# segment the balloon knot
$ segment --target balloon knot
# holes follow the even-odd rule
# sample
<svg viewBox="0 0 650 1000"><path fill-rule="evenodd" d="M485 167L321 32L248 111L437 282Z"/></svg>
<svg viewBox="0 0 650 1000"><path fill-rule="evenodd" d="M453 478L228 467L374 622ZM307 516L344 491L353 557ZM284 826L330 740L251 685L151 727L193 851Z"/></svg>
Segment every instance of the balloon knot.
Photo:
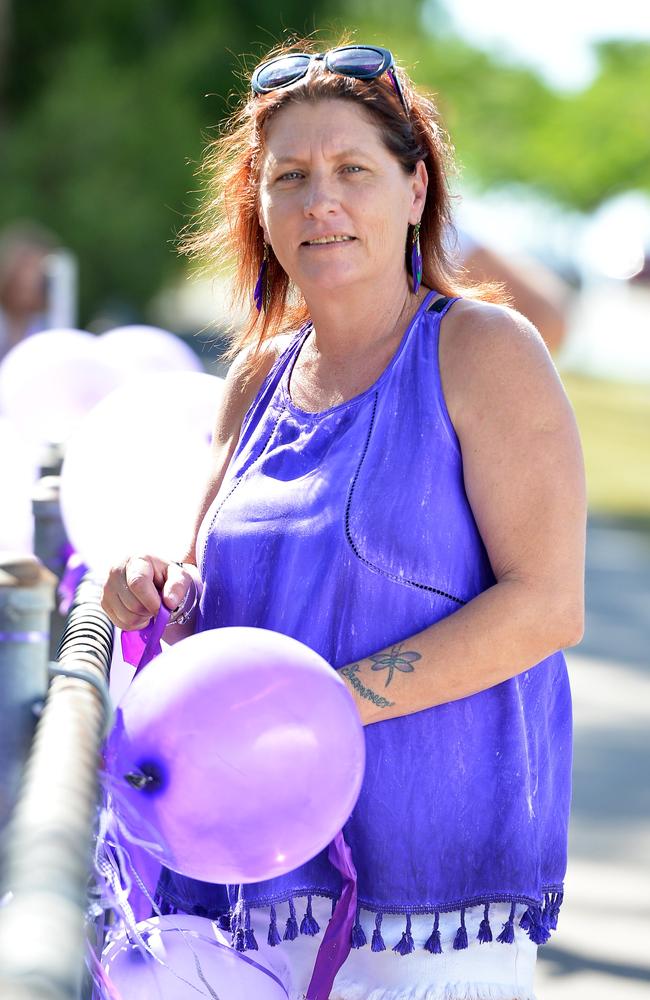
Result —
<svg viewBox="0 0 650 1000"><path fill-rule="evenodd" d="M144 764L131 771L124 775L125 780L134 788L140 791L154 791L161 787L163 781L162 776L158 768L152 764Z"/></svg>

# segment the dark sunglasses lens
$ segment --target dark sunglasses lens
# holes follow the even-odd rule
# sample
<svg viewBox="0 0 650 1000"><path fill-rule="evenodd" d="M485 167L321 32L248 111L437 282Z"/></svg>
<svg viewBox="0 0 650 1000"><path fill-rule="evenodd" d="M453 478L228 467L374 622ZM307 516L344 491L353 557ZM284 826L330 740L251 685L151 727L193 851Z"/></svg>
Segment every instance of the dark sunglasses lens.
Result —
<svg viewBox="0 0 650 1000"><path fill-rule="evenodd" d="M367 48L356 48L331 53L328 58L330 68L341 74L357 77L372 76L380 72L384 64L384 57L379 51Z"/></svg>
<svg viewBox="0 0 650 1000"><path fill-rule="evenodd" d="M308 66L310 57L306 55L295 54L280 58L257 72L255 79L256 84L264 90L272 90L279 87L286 86L298 79L304 74Z"/></svg>

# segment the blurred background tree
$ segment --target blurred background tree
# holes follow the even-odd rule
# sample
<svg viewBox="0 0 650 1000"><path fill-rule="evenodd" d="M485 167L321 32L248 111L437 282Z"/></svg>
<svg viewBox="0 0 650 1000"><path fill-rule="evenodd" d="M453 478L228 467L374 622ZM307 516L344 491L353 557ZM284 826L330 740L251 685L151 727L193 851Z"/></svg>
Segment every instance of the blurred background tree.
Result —
<svg viewBox="0 0 650 1000"><path fill-rule="evenodd" d="M288 29L309 32L322 12L317 4L307 6L299 0L286 0L281 13L270 4L246 0L228 6L202 0L99 0L91 5L78 0L66 0L57 6L41 0L25 4L4 2L2 13L7 55L1 97L0 223L21 215L38 219L56 231L82 261L81 321L104 301L119 294L134 309L140 308L180 265L173 250L174 235L192 207L193 173L208 129L216 125L224 114L243 58L250 63Z"/></svg>
<svg viewBox="0 0 650 1000"><path fill-rule="evenodd" d="M610 42L599 45L600 71L591 85L576 94L556 92L531 70L501 62L453 34L441 3L406 0L398 9L384 0L348 3L344 12L337 0L284 0L281 6L250 0L227 5L201 0L97 0L91 5L78 0L15 2L0 0L0 225L20 215L36 219L53 229L81 259L81 324L107 303L121 303L134 315L184 266L175 253L175 236L197 203L195 171L202 147L246 83L246 72L274 42L289 32L309 32L325 24L324 37L336 37L340 27L357 29L357 38L389 45L419 82L436 94L464 173L480 189L511 181L523 183L572 209L591 210L614 193L632 188L650 191L647 94L650 90L650 44L639 42Z"/></svg>

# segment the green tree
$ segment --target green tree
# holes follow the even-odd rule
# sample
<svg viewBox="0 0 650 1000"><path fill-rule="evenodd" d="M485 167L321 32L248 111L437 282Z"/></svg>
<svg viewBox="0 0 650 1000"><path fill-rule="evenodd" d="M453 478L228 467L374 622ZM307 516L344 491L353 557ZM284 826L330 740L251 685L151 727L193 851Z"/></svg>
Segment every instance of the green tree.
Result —
<svg viewBox="0 0 650 1000"><path fill-rule="evenodd" d="M390 46L417 82L435 94L464 175L477 188L520 181L574 208L589 210L614 193L632 187L650 191L649 125L650 44L638 42L609 42L598 45L599 72L593 83L579 94L558 94L529 69L499 62L494 55L478 51L452 33L442 7L433 0L403 0L399 7L384 0L351 0L344 13L337 0L283 0L282 6L250 0L228 5L205 0L61 0L57 5L41 0L18 3L0 0L0 57L5 50L9 56L0 74L0 224L23 215L47 224L78 254L81 264L81 322L113 296L139 308L183 265L175 250L176 235L198 203L196 171L203 147L232 103L233 93L245 91L247 71L286 32L308 33L325 23L324 38L337 36L337 25L357 29L356 38Z"/></svg>
<svg viewBox="0 0 650 1000"><path fill-rule="evenodd" d="M588 211L616 193L633 188L650 192L650 43L630 41L601 42L595 49L599 66L595 80L581 92L565 94L551 88L527 68L495 62L494 57L477 51L458 38L429 36L418 40L411 33L395 42L404 61L411 63L416 80L435 93L456 149L458 161L474 185L485 188L514 181L526 184L571 208Z"/></svg>
<svg viewBox="0 0 650 1000"><path fill-rule="evenodd" d="M139 308L180 265L175 250L175 237L194 205L195 170L206 137L223 117L244 63L253 61L288 31L313 31L319 9L294 0L285 0L283 7L247 0L228 6L200 0L97 0L92 4L70 0L54 5L41 0L15 5L9 25L9 60L4 81L4 128L2 134L0 224L16 217L33 217L48 225L78 254L81 264L81 321L103 301L116 296Z"/></svg>

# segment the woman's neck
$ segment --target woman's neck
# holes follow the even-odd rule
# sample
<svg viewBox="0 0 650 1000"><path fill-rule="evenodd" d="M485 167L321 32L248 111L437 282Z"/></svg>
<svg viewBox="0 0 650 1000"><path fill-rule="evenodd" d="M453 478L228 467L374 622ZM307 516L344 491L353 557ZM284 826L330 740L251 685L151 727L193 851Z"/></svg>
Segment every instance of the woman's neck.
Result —
<svg viewBox="0 0 650 1000"><path fill-rule="evenodd" d="M305 296L314 330L311 349L327 365L333 367L346 364L400 338L429 289L422 287L416 296L412 293L409 281L403 279L387 287L374 285L368 290L357 284L346 289L323 293L320 289L317 294Z"/></svg>

